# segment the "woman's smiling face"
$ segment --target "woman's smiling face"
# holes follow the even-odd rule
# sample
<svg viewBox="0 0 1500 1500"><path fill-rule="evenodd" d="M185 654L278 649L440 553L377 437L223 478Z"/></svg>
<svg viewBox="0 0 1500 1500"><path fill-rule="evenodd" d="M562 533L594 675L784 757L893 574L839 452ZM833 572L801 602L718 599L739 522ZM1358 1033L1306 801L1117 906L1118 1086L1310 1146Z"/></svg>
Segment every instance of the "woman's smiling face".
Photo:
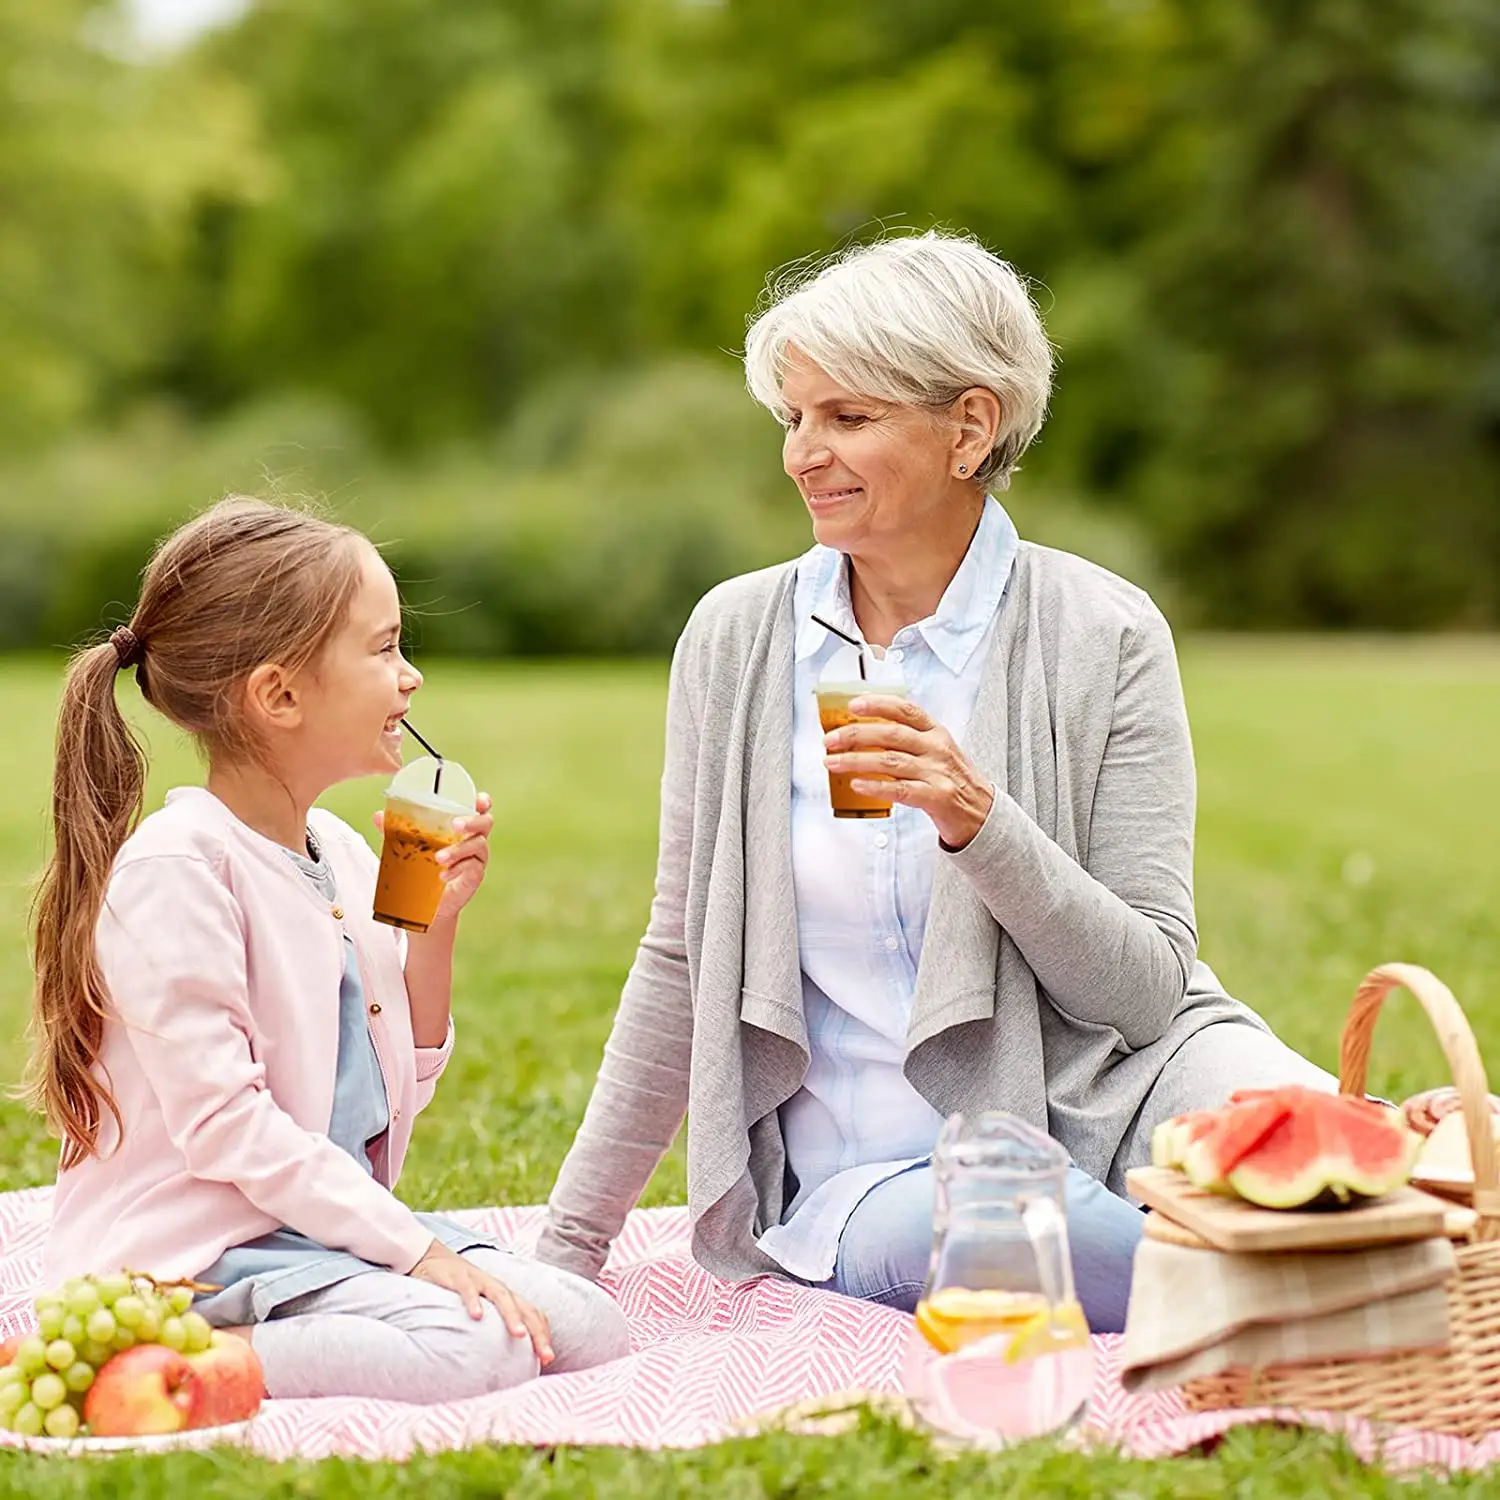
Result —
<svg viewBox="0 0 1500 1500"><path fill-rule="evenodd" d="M958 437L957 425L917 407L864 396L843 386L794 347L788 347L781 386L781 408L787 425L783 449L784 468L802 492L818 542L854 556L887 550L924 533L936 514L951 503L956 480L952 470Z"/></svg>

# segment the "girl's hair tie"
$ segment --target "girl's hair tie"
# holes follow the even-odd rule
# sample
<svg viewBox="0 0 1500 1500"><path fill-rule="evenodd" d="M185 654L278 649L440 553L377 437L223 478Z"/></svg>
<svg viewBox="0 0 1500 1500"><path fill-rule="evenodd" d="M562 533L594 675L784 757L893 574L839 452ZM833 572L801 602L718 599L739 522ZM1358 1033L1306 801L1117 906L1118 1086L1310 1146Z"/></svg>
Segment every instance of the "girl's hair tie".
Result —
<svg viewBox="0 0 1500 1500"><path fill-rule="evenodd" d="M143 644L129 627L121 625L114 630L109 639L116 653L118 669L123 670L136 666L142 661L144 652Z"/></svg>

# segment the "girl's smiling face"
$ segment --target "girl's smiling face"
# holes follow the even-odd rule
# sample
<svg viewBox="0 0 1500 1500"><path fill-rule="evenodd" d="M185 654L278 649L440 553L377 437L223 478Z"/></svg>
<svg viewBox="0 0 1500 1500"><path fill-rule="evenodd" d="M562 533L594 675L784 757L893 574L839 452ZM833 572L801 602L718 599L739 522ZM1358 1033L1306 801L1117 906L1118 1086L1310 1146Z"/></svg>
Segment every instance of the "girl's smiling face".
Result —
<svg viewBox="0 0 1500 1500"><path fill-rule="evenodd" d="M401 606L395 579L375 548L371 545L345 619L298 684L302 710L295 753L309 774L329 785L346 779L390 772L402 765L401 724L412 696L424 678L401 652Z"/></svg>

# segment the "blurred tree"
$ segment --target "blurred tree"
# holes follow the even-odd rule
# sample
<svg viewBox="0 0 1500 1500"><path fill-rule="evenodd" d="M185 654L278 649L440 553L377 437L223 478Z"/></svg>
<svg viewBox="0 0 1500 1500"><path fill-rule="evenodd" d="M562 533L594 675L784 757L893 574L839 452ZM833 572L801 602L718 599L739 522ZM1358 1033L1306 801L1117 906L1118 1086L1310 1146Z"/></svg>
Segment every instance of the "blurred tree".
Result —
<svg viewBox="0 0 1500 1500"><path fill-rule="evenodd" d="M770 418L745 408L767 443L730 438L721 358L710 399L693 401L694 356L735 349L770 270L888 230L939 224L971 230L1031 277L1062 361L1053 415L1028 461L1018 504L1050 494L1107 503L1115 512L1078 533L1115 537L1143 521L1207 619L1234 624L1428 624L1500 620L1500 13L1491 0L1120 0L923 0L259 0L240 23L167 60L130 57L116 0L0 0L0 449L167 404L204 425L205 455L244 411L335 409L330 430L369 434L361 472L443 469L446 496L497 464L525 467L515 432L547 429L551 469L526 494L608 482L586 451L612 454L637 515L659 486L672 557L688 544L717 463L770 466L727 483L743 513L723 523L721 556L750 557L743 527L770 529L751 498L776 479ZM629 458L599 437L598 412L674 440ZM609 508L593 499L566 507L575 539ZM514 499L505 525L534 552Z"/></svg>
<svg viewBox="0 0 1500 1500"><path fill-rule="evenodd" d="M257 99L262 130L280 170L266 202L241 206L223 226L223 297L217 344L200 375L202 386L240 396L257 389L309 385L344 397L368 414L388 439L409 445L471 433L496 421L540 370L616 351L610 320L619 292L601 271L611 254L589 216L588 144L596 139L597 56L581 49L579 37L591 37L606 0L571 0L559 9L453 0L264 0L242 25L209 41L205 59L244 82Z"/></svg>
<svg viewBox="0 0 1500 1500"><path fill-rule="evenodd" d="M1500 50L1500 12L1478 0L1239 0L1183 9L1184 46L1166 83L1175 118L1160 140L1154 178L1174 212L1145 227L1139 261L1158 334L1153 379L1142 382L1147 462L1135 487L1171 558L1218 622L1411 626L1495 619L1500 607Z"/></svg>
<svg viewBox="0 0 1500 1500"><path fill-rule="evenodd" d="M0 291L0 446L41 444L73 424L117 412L157 378L163 354L179 333L195 240L188 223L190 207L203 192L252 194L265 172L250 140L242 93L226 80L217 90L190 76L174 94L161 91L153 74L112 56L90 0L0 0Z"/></svg>

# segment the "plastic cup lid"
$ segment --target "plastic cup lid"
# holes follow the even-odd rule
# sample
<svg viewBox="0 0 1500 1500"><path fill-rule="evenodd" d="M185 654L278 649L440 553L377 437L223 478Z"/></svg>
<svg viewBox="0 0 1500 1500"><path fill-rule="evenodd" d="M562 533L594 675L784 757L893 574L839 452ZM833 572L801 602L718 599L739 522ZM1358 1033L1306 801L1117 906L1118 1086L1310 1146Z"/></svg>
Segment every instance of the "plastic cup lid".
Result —
<svg viewBox="0 0 1500 1500"><path fill-rule="evenodd" d="M451 760L438 761L431 757L424 756L407 763L394 776L387 790L387 795L395 795L412 802L442 809L451 808L456 811L475 811L477 794L473 779L460 764Z"/></svg>
<svg viewBox="0 0 1500 1500"><path fill-rule="evenodd" d="M905 697L908 690L904 681L861 681L830 679L816 683L814 690L816 695L879 696Z"/></svg>

